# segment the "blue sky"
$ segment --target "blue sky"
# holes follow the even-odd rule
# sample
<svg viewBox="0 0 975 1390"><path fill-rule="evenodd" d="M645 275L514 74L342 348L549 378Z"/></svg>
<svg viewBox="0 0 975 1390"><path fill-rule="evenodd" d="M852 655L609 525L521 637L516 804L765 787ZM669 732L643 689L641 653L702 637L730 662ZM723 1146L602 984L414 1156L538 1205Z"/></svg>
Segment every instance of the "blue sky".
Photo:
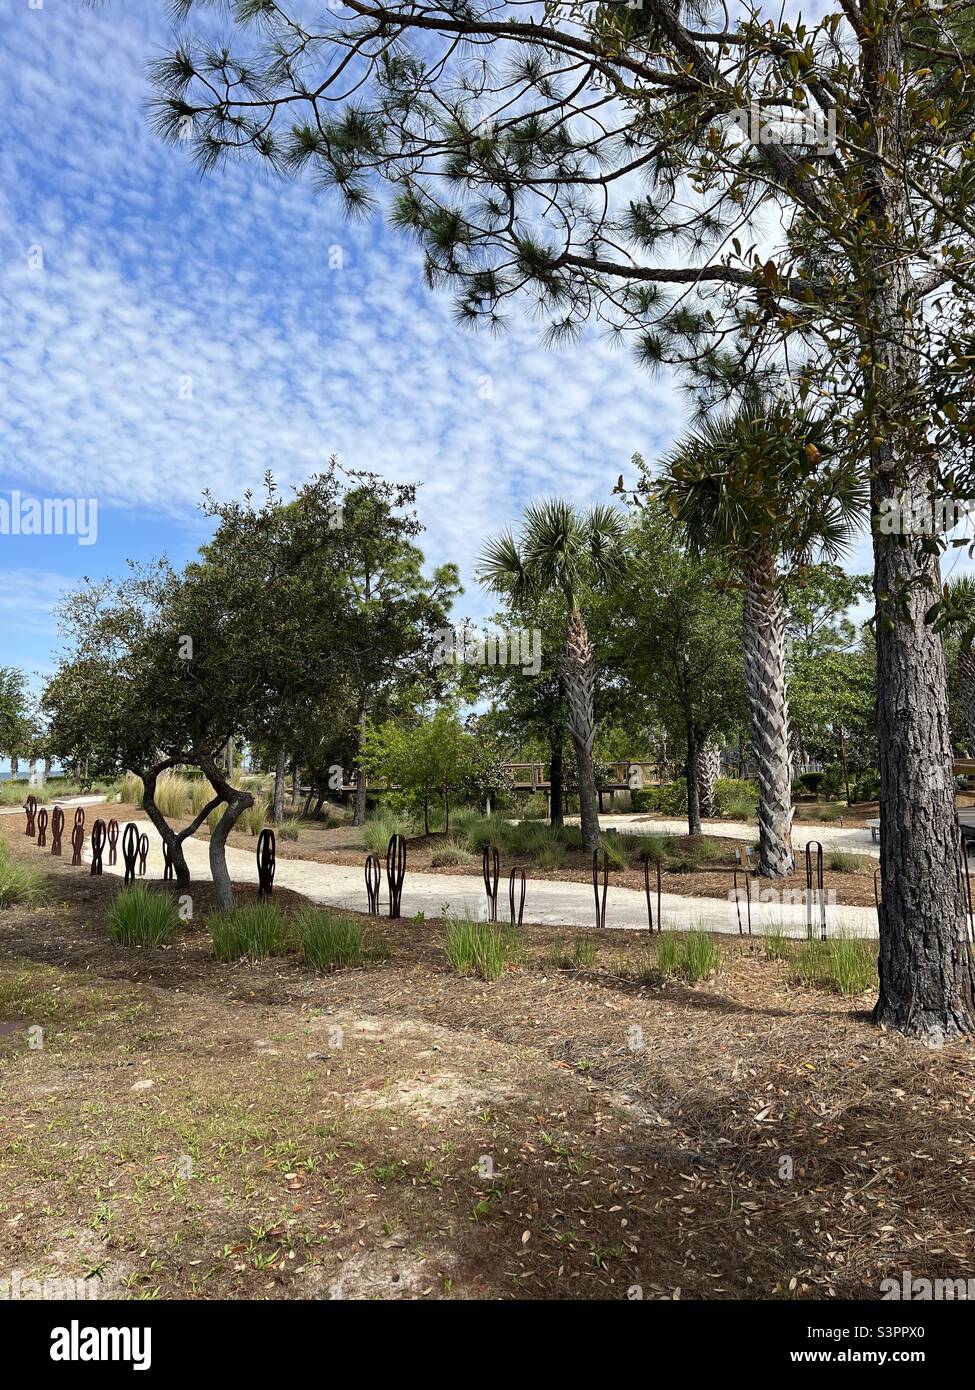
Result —
<svg viewBox="0 0 975 1390"><path fill-rule="evenodd" d="M459 610L477 617L491 608L470 575L484 537L508 523L531 497L559 492L581 503L605 499L635 449L652 457L680 427L684 406L669 381L653 382L626 356L593 339L556 353L539 346L537 325L526 319L500 340L472 334L453 323L449 298L426 290L415 249L379 221L350 227L337 205L302 185L271 180L252 167L236 166L201 179L182 152L159 144L147 126L145 63L161 52L171 31L163 0L82 8L77 0L0 1L0 77L6 97L0 147L0 355L5 386L0 420L0 493L98 499L98 543L81 547L72 536L0 536L0 617L5 635L3 660L44 676L57 643L53 607L60 592L82 576L118 573L127 558L166 553L177 563L189 557L207 532L197 507L204 486L225 498L257 486L269 467L285 485L308 476L334 453L347 463L422 484L419 505L428 560L460 562L467 590Z"/></svg>

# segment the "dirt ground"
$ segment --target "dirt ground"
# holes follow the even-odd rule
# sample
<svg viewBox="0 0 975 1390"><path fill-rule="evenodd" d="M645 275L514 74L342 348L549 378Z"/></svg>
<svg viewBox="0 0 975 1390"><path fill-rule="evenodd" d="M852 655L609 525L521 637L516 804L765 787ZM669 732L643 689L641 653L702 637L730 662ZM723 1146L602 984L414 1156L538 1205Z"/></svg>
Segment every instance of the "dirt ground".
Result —
<svg viewBox="0 0 975 1390"><path fill-rule="evenodd" d="M933 1054L869 1024L870 995L853 1000L791 985L782 961L766 959L760 940L717 939L721 972L694 987L654 975L657 944L644 933L525 929L517 962L492 984L452 973L440 923L365 919L390 954L366 968L316 975L290 956L253 965L216 963L208 947L206 891L194 890L197 916L172 948L124 949L110 942L106 915L118 883L46 858L54 897L50 907L0 910L0 1267L30 1277L93 1278L101 1295L140 1298L439 1298L622 1299L637 1285L645 1298L878 1298L880 1280L909 1268L916 1277L968 1277L975 1254L975 1050L958 1045ZM581 972L555 968L549 953L583 938L596 944L597 960ZM37 864L44 853L22 837L8 836L14 855Z"/></svg>

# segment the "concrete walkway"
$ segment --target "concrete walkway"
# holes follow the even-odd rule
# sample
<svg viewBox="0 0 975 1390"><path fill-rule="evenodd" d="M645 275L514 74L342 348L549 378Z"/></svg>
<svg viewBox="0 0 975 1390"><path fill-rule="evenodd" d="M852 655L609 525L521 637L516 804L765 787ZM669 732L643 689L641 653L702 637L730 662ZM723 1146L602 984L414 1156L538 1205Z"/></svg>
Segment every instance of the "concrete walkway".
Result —
<svg viewBox="0 0 975 1390"><path fill-rule="evenodd" d="M481 878L471 875L442 875L410 871L408 862L401 903L402 916L411 917L421 912L427 917L468 914L479 919L486 915L486 896ZM279 857L274 885L292 890L326 906L365 911L367 902L362 868ZM524 921L531 924L585 927L595 927L595 899L590 884L533 879L528 877ZM664 929L697 930L738 934L739 920L735 902L726 898L693 898L664 892L660 900ZM763 902L758 901L758 885L753 880L752 932L760 935L768 926L795 937L806 934L806 909L803 903L784 902L772 887L762 889ZM610 885L607 895L606 928L646 929L649 923L644 892ZM827 932L869 937L878 935L874 908L827 906ZM232 880L257 883L256 853L228 847L227 862ZM193 878L209 881L208 841L192 839L184 842L184 853ZM163 877L162 841L152 826L140 823L150 837L147 878ZM507 878L499 878L498 917L505 921L509 914ZM388 911L388 899L384 876L381 894L381 911ZM747 906L743 900L740 906L742 927L747 931ZM118 865L104 872L122 875L121 851ZM818 936L820 919L815 913L814 930ZM90 844L84 854L90 863Z"/></svg>
<svg viewBox="0 0 975 1390"><path fill-rule="evenodd" d="M46 808L49 812L57 805L67 808L102 804L106 803L106 797L102 795L93 795L62 798L57 798L38 804L38 810ZM0 815L25 815L23 805L0 806ZM28 790L25 794L25 800L30 793Z"/></svg>
<svg viewBox="0 0 975 1390"><path fill-rule="evenodd" d="M807 842L819 841L825 850L842 850L873 855L879 859L879 844L874 842L869 828L814 825L796 821L793 827L793 844L797 855L804 851ZM650 833L687 835L687 819L668 818L664 819L632 814L628 815L605 815L600 817L600 825L603 830L613 829L622 834L640 835ZM758 844L758 824L722 821L704 821L701 829L706 835ZM579 823L576 817L566 819L571 823Z"/></svg>

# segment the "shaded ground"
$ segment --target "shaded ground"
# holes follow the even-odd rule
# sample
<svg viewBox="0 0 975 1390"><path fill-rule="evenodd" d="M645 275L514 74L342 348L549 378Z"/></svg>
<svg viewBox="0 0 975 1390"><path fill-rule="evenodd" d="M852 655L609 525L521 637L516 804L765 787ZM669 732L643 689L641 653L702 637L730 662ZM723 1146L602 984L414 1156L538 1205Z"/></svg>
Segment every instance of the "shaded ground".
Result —
<svg viewBox="0 0 975 1390"><path fill-rule="evenodd" d="M318 976L292 959L222 966L209 955L205 888L193 887L197 917L172 949L124 950L110 943L105 914L118 883L50 862L57 903L46 909L0 911L0 1270L99 1279L103 1296L621 1298L637 1283L648 1297L878 1297L880 1280L907 1268L917 1277L967 1277L973 1260L975 1054L967 1047L929 1053L869 1026L869 996L854 1000L789 986L782 962L765 960L760 942L719 940L722 973L698 986L660 982L647 934L525 929L518 962L492 985L451 973L439 923L371 921L390 958L369 968ZM554 969L546 954L581 938L595 943L596 962L580 973ZM29 1047L31 1024L44 1028L43 1048ZM33 846L11 843L15 855L34 860Z"/></svg>

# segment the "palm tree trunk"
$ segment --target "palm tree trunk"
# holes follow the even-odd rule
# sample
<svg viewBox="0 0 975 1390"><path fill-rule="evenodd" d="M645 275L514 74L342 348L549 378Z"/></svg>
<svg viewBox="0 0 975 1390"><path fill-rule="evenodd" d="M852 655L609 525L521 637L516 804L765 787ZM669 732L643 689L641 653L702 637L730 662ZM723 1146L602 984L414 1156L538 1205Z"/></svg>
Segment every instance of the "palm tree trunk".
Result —
<svg viewBox="0 0 975 1390"><path fill-rule="evenodd" d="M785 657L785 610L773 557L758 556L747 572L744 605L743 641L745 676L751 719L753 749L756 760L759 794L760 875L769 878L784 877L793 871L791 769Z"/></svg>
<svg viewBox="0 0 975 1390"><path fill-rule="evenodd" d="M550 742L550 825L555 828L560 828L564 825L563 806L564 789L562 732L560 728L559 735Z"/></svg>
<svg viewBox="0 0 975 1390"><path fill-rule="evenodd" d="M594 707L595 666L594 653L582 615L577 607L570 611L562 665L569 712L569 730L576 756L583 847L591 851L598 846L600 834L598 802L593 763L593 750L595 734Z"/></svg>
<svg viewBox="0 0 975 1390"><path fill-rule="evenodd" d="M286 760L286 753L283 747L277 751L275 770L273 809L274 824L280 825L284 818L284 803Z"/></svg>
<svg viewBox="0 0 975 1390"><path fill-rule="evenodd" d="M697 769L698 790L700 806L700 816L705 817L714 817L716 813L715 792L716 782L720 773L721 755L721 745L713 738L707 738L698 750Z"/></svg>
<svg viewBox="0 0 975 1390"><path fill-rule="evenodd" d="M968 755L975 758L975 653L968 651L959 654L956 664L956 678L964 716Z"/></svg>

